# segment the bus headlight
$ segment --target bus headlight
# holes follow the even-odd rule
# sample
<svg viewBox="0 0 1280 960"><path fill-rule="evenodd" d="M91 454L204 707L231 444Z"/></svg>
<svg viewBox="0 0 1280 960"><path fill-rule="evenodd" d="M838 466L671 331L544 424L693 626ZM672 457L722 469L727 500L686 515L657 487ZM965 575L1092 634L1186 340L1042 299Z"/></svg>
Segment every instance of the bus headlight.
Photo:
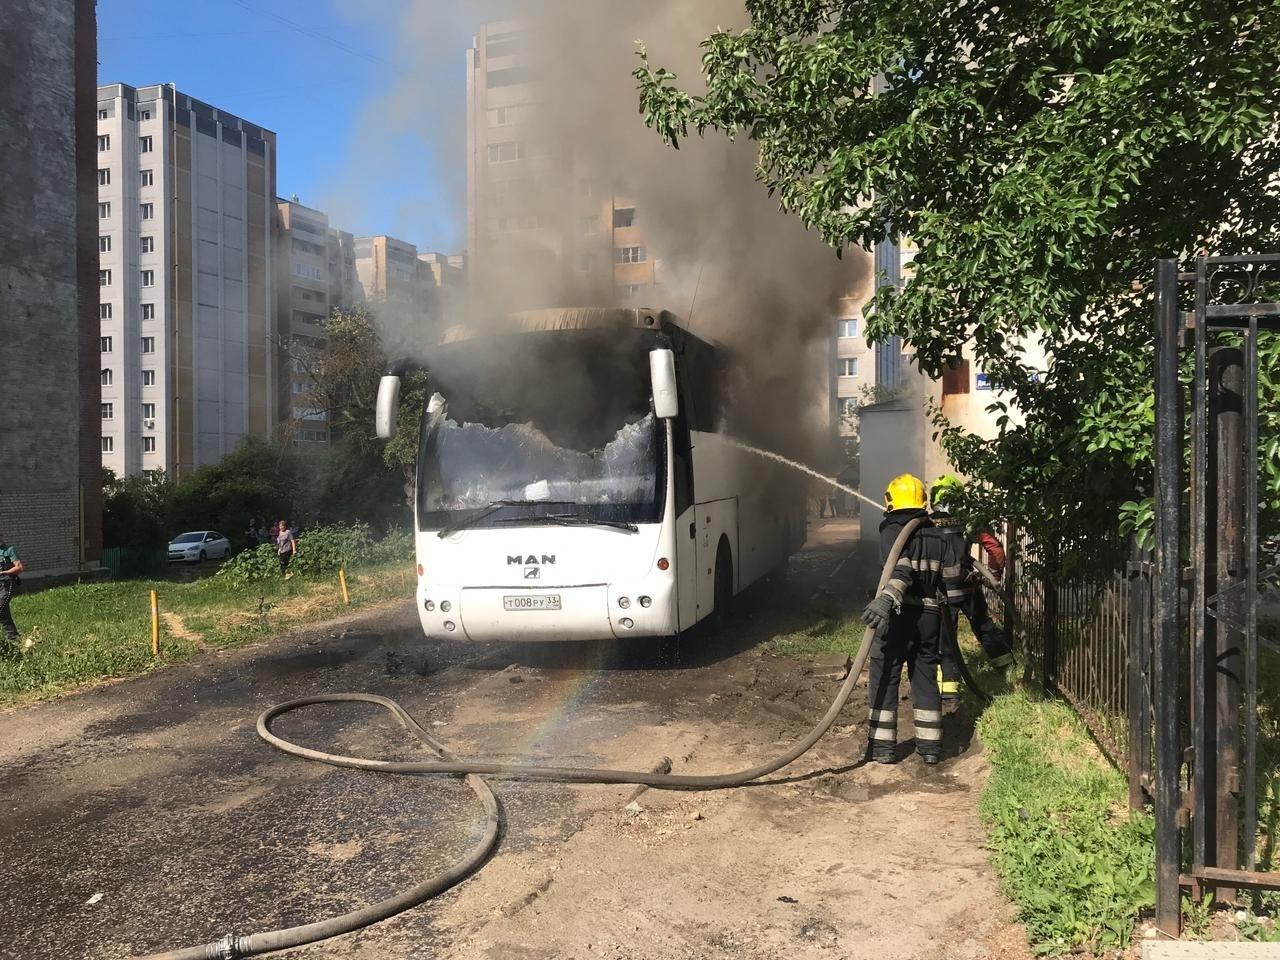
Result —
<svg viewBox="0 0 1280 960"><path fill-rule="evenodd" d="M627 597L623 596L618 599L618 606L623 609L629 609L631 605L631 600Z"/></svg>
<svg viewBox="0 0 1280 960"><path fill-rule="evenodd" d="M622 627L627 629L631 629L634 625L633 619L627 618L622 618L620 622Z"/></svg>
<svg viewBox="0 0 1280 960"><path fill-rule="evenodd" d="M450 612L451 608L451 604L448 600L440 602L440 610L445 613Z"/></svg>
<svg viewBox="0 0 1280 960"><path fill-rule="evenodd" d="M456 629L456 624L452 621L445 621L443 625L447 631L452 632Z"/></svg>
<svg viewBox="0 0 1280 960"><path fill-rule="evenodd" d="M427 599L424 603L424 608L427 612L431 612L435 610L435 604L433 600Z"/></svg>
<svg viewBox="0 0 1280 960"><path fill-rule="evenodd" d="M643 608L647 608L651 607L652 599L648 596L640 596L639 599L640 606Z"/></svg>

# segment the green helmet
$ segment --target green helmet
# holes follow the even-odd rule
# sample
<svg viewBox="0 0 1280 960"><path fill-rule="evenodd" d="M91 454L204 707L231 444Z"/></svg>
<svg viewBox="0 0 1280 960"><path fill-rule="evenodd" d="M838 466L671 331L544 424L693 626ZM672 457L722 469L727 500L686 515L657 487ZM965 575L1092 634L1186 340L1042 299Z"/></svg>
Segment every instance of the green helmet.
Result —
<svg viewBox="0 0 1280 960"><path fill-rule="evenodd" d="M960 495L964 487L964 482L954 475L943 475L934 481L930 489L930 502L932 510L945 512L958 508Z"/></svg>

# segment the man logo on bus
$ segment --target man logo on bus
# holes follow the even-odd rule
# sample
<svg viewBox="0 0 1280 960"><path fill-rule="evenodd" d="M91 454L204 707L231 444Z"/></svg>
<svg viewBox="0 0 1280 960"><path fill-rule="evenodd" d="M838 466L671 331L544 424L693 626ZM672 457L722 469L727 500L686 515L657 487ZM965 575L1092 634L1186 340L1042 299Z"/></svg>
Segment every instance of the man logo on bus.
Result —
<svg viewBox="0 0 1280 960"><path fill-rule="evenodd" d="M524 568L524 579L540 579L541 566L534 566Z"/></svg>
<svg viewBox="0 0 1280 960"><path fill-rule="evenodd" d="M535 555L521 556L523 555L508 555L507 560L508 565L522 565L526 566L553 565L557 562L555 555L541 555L541 558Z"/></svg>

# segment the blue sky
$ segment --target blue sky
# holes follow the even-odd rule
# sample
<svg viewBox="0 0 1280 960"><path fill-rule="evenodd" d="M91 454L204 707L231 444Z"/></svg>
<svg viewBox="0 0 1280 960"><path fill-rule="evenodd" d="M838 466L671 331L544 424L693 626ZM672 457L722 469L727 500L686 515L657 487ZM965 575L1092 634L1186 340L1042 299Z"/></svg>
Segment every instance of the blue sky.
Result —
<svg viewBox="0 0 1280 960"><path fill-rule="evenodd" d="M99 0L99 81L141 85L172 82L182 91L275 131L279 137L278 192L329 212L334 225L359 234L389 233L427 250L454 252L465 244L465 50L489 0L194 0L188 5L165 0Z"/></svg>

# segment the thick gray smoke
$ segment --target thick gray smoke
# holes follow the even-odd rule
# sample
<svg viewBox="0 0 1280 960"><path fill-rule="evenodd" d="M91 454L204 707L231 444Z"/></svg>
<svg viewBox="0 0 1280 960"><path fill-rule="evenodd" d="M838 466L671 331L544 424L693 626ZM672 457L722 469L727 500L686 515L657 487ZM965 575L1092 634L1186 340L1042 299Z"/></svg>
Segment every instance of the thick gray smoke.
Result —
<svg viewBox="0 0 1280 960"><path fill-rule="evenodd" d="M869 258L856 252L840 260L794 217L781 213L755 177L756 147L748 139L733 143L717 133L686 142L675 152L642 123L633 75L638 40L646 43L653 63L674 69L687 89L700 85L700 41L718 27L737 27L748 22L740 0L416 0L403 20L402 34L424 40L423 60L438 54L438 26L471 18L474 28L501 16L519 21L523 54L540 80L535 131L539 176L521 181L524 209L553 230L533 231L525 249L508 242L502 256L485 257L484 243L474 251L471 320L542 306L635 305L669 309L686 319L695 332L725 344L743 360L739 393L751 396L749 432L754 440L810 458L822 457L820 430L796 428L825 426L831 338L839 298L866 284ZM653 303L615 302L610 267L592 273L578 269L578 251L552 238L581 233L584 192L631 201L659 284ZM440 105L411 73L403 91L389 90L386 103L432 111ZM466 159L465 139L448 145L462 165ZM462 70L462 49L443 54Z"/></svg>

